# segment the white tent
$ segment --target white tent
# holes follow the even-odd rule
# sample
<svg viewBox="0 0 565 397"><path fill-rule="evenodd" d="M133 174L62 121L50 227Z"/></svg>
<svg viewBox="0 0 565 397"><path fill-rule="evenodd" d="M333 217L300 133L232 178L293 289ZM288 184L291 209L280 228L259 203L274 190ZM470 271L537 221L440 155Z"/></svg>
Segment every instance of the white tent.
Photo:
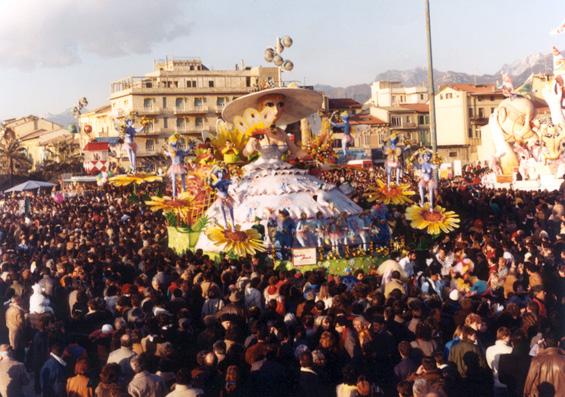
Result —
<svg viewBox="0 0 565 397"><path fill-rule="evenodd" d="M55 184L47 182L30 180L5 190L5 193L14 192L19 192L38 189L43 188L49 188L55 186Z"/></svg>

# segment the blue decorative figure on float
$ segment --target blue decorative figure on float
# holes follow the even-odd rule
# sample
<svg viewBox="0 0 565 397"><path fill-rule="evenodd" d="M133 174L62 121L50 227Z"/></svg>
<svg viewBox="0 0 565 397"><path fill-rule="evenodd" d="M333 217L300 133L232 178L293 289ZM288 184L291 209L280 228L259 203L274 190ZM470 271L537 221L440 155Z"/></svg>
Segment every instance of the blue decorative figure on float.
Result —
<svg viewBox="0 0 565 397"><path fill-rule="evenodd" d="M433 203L434 196L433 196L436 185L434 174L435 165L432 162L433 157L433 153L429 150L425 149L421 155L420 166L420 179L418 184L419 188L420 202L420 206L423 207L425 202L425 194L427 189L430 205L430 210L433 210L434 201Z"/></svg>
<svg viewBox="0 0 565 397"><path fill-rule="evenodd" d="M186 187L186 178L187 170L183 160L191 153L190 149L186 151L179 147L179 138L178 134L173 134L168 140L169 147L167 153L171 161L171 166L169 167L168 174L172 182L172 196L177 198L177 184L176 186L177 176L180 176L182 191L185 191Z"/></svg>
<svg viewBox="0 0 565 397"><path fill-rule="evenodd" d="M353 139L351 135L350 117L348 112L345 111L340 114L342 122L340 123L336 123L331 121L336 113L335 111L330 118L330 122L332 127L343 131L344 136L342 140L342 147L343 155L347 157L347 146L353 144Z"/></svg>
<svg viewBox="0 0 565 397"><path fill-rule="evenodd" d="M135 174L137 170L136 167L136 154L137 146L134 141L136 134L142 132L144 128L143 126L137 130L133 125L133 120L129 119L126 119L124 128L124 148L126 151L130 165L130 171Z"/></svg>
<svg viewBox="0 0 565 397"><path fill-rule="evenodd" d="M224 225L226 229L234 229L235 225L234 217L233 200L229 193L228 189L232 182L228 177L228 172L225 168L215 165L211 172L210 181L210 186L216 190L221 202L220 207L224 221ZM229 223L228 220L228 214L229 216Z"/></svg>
<svg viewBox="0 0 565 397"><path fill-rule="evenodd" d="M402 174L402 164L401 162L402 150L399 146L399 139L397 133L392 133L384 148L384 153L386 157L385 164L387 179L387 187L389 187L391 182L392 173L395 172L396 185L399 185Z"/></svg>

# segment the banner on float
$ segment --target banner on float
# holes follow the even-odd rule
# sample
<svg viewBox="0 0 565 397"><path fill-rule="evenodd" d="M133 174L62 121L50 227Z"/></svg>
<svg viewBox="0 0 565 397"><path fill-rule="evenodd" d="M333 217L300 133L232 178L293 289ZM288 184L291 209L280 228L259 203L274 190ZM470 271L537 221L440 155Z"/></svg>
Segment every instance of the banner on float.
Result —
<svg viewBox="0 0 565 397"><path fill-rule="evenodd" d="M317 262L317 252L316 248L297 248L292 250L292 262L295 267L315 265Z"/></svg>

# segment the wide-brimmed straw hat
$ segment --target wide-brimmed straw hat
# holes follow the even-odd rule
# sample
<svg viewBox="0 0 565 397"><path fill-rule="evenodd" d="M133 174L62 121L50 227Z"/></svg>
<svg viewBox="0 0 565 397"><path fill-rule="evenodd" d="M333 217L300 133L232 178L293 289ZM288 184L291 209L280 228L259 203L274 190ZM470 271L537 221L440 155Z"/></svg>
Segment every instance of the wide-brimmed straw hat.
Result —
<svg viewBox="0 0 565 397"><path fill-rule="evenodd" d="M323 99L322 94L312 90L300 88L283 87L268 89L252 93L238 98L226 105L222 113L222 117L225 121L232 122L235 116L242 115L247 108L253 108L257 109L259 100L268 95L283 95L285 99L284 107L282 111L282 114L275 124L280 125L287 125L298 121L316 112L322 107Z"/></svg>

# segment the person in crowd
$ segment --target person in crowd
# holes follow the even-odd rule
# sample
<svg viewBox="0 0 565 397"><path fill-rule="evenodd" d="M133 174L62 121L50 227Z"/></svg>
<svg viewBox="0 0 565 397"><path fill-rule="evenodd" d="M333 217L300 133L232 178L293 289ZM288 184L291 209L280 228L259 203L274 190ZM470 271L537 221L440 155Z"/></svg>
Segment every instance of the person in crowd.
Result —
<svg viewBox="0 0 565 397"><path fill-rule="evenodd" d="M90 379L88 375L88 370L89 370L87 358L81 358L76 361L74 368L75 376L68 378L66 387L67 397L94 397L94 391L93 384Z"/></svg>
<svg viewBox="0 0 565 397"><path fill-rule="evenodd" d="M10 346L6 344L0 345L0 396L13 397L24 396L24 388L31 381L24 364L14 359L15 355Z"/></svg>

